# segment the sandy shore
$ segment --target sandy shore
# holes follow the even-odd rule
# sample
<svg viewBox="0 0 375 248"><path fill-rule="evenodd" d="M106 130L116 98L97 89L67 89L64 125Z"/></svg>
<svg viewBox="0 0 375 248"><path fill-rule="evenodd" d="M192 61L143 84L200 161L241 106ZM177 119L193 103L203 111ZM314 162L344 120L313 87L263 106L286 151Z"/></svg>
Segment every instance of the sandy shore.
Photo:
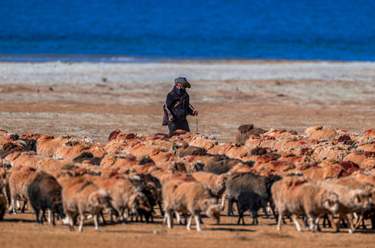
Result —
<svg viewBox="0 0 375 248"><path fill-rule="evenodd" d="M175 62L123 63L0 63L0 118L1 128L18 132L28 131L55 134L72 134L89 136L103 141L111 130L118 128L134 132L147 133L167 131L161 125L162 112L161 107L175 77L181 75L186 76L192 81L191 100L193 104L200 111L198 132L217 136L219 139L228 141L232 139L238 125L248 123L267 128L274 127L300 130L308 126L320 124L356 130L362 130L375 126L374 94L375 90L375 63L294 62L252 61L207 61L193 62L189 61ZM196 119L190 118L191 130L196 131Z"/></svg>

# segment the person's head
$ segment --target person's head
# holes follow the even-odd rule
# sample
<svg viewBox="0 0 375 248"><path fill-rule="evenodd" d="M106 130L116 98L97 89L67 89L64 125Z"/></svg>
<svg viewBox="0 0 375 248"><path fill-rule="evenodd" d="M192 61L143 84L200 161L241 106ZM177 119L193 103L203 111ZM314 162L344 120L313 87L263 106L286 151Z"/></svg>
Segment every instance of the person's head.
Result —
<svg viewBox="0 0 375 248"><path fill-rule="evenodd" d="M185 88L183 84L181 83L175 83L175 87L178 89L184 89Z"/></svg>
<svg viewBox="0 0 375 248"><path fill-rule="evenodd" d="M190 88L191 86L187 79L184 77L179 77L175 79L175 87L178 89L183 89Z"/></svg>

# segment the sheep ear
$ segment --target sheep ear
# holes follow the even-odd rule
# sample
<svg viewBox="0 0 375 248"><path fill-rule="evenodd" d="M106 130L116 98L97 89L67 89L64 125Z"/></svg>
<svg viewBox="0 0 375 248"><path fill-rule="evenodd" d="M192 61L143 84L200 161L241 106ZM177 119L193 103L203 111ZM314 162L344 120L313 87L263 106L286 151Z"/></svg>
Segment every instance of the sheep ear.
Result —
<svg viewBox="0 0 375 248"><path fill-rule="evenodd" d="M132 180L135 180L140 181L141 180L140 176L136 175L133 175L128 177Z"/></svg>
<svg viewBox="0 0 375 248"><path fill-rule="evenodd" d="M206 201L205 199L203 203L205 208L209 206L209 202L206 198Z"/></svg>
<svg viewBox="0 0 375 248"><path fill-rule="evenodd" d="M364 188L365 191L367 192L371 192L372 193L375 189L375 187L374 186L370 184L366 184Z"/></svg>
<svg viewBox="0 0 375 248"><path fill-rule="evenodd" d="M129 205L132 206L136 199L138 195L139 194L134 194L130 196L129 201Z"/></svg>
<svg viewBox="0 0 375 248"><path fill-rule="evenodd" d="M290 188L293 184L293 180L292 182L291 180L287 182L287 187Z"/></svg>
<svg viewBox="0 0 375 248"><path fill-rule="evenodd" d="M89 198L89 201L88 201L90 205L95 206L99 205L100 203L99 199L99 195L98 192L93 193Z"/></svg>
<svg viewBox="0 0 375 248"><path fill-rule="evenodd" d="M358 194L356 194L355 199L356 203L360 203L361 201L360 195Z"/></svg>
<svg viewBox="0 0 375 248"><path fill-rule="evenodd" d="M226 172L228 173L222 174L224 180L227 180L231 175L232 177L233 172L231 171Z"/></svg>
<svg viewBox="0 0 375 248"><path fill-rule="evenodd" d="M324 192L321 196L321 199L323 202L327 200L328 196L328 192Z"/></svg>
<svg viewBox="0 0 375 248"><path fill-rule="evenodd" d="M339 199L339 198L338 194L334 193L335 192L330 192L329 197L330 199L334 201L338 201Z"/></svg>

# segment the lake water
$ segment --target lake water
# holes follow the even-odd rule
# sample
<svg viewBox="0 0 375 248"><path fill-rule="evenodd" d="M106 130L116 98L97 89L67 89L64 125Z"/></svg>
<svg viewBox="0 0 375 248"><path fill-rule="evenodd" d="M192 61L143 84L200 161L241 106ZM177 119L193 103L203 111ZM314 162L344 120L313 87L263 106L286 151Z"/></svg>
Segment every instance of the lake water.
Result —
<svg viewBox="0 0 375 248"><path fill-rule="evenodd" d="M88 60L125 61L157 59L265 59L375 61L375 1L371 0L264 0L260 1L228 0L153 1L139 0L130 1L110 0L97 1L87 0L0 0L0 60L16 61L21 60L43 61L48 60Z"/></svg>

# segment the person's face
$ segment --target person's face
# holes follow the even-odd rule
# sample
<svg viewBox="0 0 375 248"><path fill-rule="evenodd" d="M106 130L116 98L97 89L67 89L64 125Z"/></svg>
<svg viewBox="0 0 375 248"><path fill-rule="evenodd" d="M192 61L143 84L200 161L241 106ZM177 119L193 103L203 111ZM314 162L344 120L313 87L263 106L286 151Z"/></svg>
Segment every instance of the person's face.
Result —
<svg viewBox="0 0 375 248"><path fill-rule="evenodd" d="M178 83L175 85L177 89L183 89L184 87L182 83Z"/></svg>

